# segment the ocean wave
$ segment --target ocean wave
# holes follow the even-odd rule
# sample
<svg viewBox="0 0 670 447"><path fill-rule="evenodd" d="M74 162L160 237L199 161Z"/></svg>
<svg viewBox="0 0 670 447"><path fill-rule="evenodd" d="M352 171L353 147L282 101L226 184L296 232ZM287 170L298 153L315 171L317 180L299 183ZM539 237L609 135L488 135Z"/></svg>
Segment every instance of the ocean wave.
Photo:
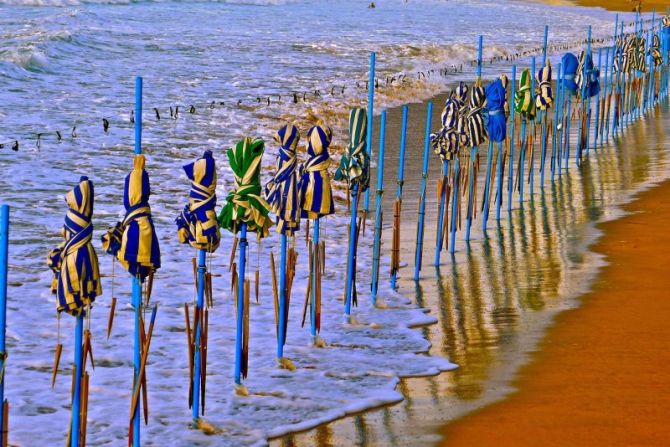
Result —
<svg viewBox="0 0 670 447"><path fill-rule="evenodd" d="M86 5L90 4L95 5L129 5L135 3L218 3L263 6L278 6L297 2L297 0L0 0L0 5L17 6L42 7L62 7Z"/></svg>

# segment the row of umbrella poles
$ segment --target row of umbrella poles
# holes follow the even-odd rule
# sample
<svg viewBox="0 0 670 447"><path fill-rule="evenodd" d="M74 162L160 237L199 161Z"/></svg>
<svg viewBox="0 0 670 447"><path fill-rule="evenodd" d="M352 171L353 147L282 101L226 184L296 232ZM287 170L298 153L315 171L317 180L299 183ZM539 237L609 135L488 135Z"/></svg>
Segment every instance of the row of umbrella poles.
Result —
<svg viewBox="0 0 670 447"><path fill-rule="evenodd" d="M471 89L463 82L450 94L441 117L442 129L431 134L432 102L428 106L415 265L415 280L421 267L428 156L431 147L442 159L442 176L438 182L439 211L435 263L439 265L439 254L445 244L453 254L455 232L461 217L460 199L467 190L466 240L477 209L478 146L489 139L485 187L481 203L485 230L495 171L497 219L502 201L505 162L509 163L508 208L515 188L523 204L524 165L528 155L529 176L532 180L536 107L542 133L541 172L543 176L549 132L552 128L551 179L569 154L570 97L575 96L580 101L577 161L581 159L581 150L590 148L588 137L614 118L614 134L668 94L668 26L648 39L649 71L637 63L614 65L640 49L625 42L641 43L642 28L636 26L633 38L620 32L609 66L605 62L605 73L611 72L605 84L604 102L600 100L599 74L593 64L589 38L586 51L578 57L566 54L559 67L558 96L554 99L551 66L545 55L536 80L528 70L523 70L516 90L516 72L513 66L511 89L515 94L514 107L508 107L506 75L483 87L481 76L482 42L479 38L477 80ZM295 367L284 355L291 292L297 257L295 238L302 218L312 224L313 234L309 246L309 282L303 313L303 325L309 308L312 344L322 346L320 335L321 276L325 267L325 245L319 239L321 218L335 212L330 182L328 149L333 137L330 128L320 123L307 131L307 161L299 166L296 156L300 136L297 128L288 124L278 130L275 141L280 145L275 174L263 190L260 183L260 166L266 143L259 139L244 138L226 152L235 178L235 189L228 194L222 211L216 216L216 164L210 151L183 169L191 184L188 203L176 219L179 239L197 249L194 269L196 300L191 321L189 307L185 306L189 362L189 402L196 427L201 425L205 407L208 324L208 312L213 303L210 256L220 246L220 227L236 234L230 265L236 309L236 338L234 378L238 394L247 394L242 382L248 371L249 303L252 283L247 278L248 233L255 233L259 239L267 236L272 225L268 212L273 211L280 236L279 282L271 255L278 365L287 369ZM136 81L135 159L124 184L125 218L103 236L103 247L130 274L135 323L134 340L134 377L129 422L129 445L140 446L140 416L148 422L146 368L158 307L150 304L154 273L160 266L160 251L151 216L149 178L141 151L142 79ZM86 367L94 364L90 330L86 318L95 299L102 294L97 256L92 245L94 184L84 176L66 196L67 212L63 228L63 242L49 254L48 262L54 273L53 291L57 298L57 310L76 317L72 382L72 415L68 443L72 446L85 445L89 377ZM344 305L345 321L352 324L351 305L357 303L356 280L357 245L368 213L374 89L370 89L368 109L353 108L349 122L349 145L334 178L348 183L351 216ZM381 117L371 292L376 306L379 274L386 112ZM391 258L391 285L395 288L400 262L399 236L408 107L404 106L402 115L400 161L394 210ZM0 215L0 311L2 366L0 401L3 397L5 349L4 344L9 208L3 205ZM520 151L515 178L513 172L516 113L520 114ZM598 96L595 123L596 131L591 131L590 112L592 96ZM58 370L62 347L60 339L55 352L53 381ZM2 432L6 441L8 404L3 401ZM653 55L655 36L660 40L661 61ZM107 333L112 329L115 302L113 297ZM450 226L446 215L449 199L453 202ZM359 196L364 194L362 216L358 216ZM370 76L373 80L375 57L371 53ZM548 113L557 98L552 124ZM497 157L493 158L493 142L498 144ZM149 324L145 324L145 312L150 309ZM608 103L615 98L613 115ZM549 28L545 28L545 49ZM443 239L449 230L449 244ZM533 131L527 135L528 121ZM461 160L468 170L460 170Z"/></svg>

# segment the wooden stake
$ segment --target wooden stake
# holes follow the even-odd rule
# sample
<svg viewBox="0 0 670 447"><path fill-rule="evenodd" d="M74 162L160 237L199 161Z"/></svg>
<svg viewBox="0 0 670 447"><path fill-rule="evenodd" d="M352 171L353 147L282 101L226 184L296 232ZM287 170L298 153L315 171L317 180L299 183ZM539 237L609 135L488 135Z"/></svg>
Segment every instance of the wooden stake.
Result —
<svg viewBox="0 0 670 447"><path fill-rule="evenodd" d="M2 447L9 447L8 440L8 435L9 429L8 431L9 415L9 404L6 398L3 403L3 420L2 443Z"/></svg>
<svg viewBox="0 0 670 447"><path fill-rule="evenodd" d="M243 340L242 353L241 372L242 378L246 379L248 372L248 365L249 331L249 306L250 284L248 279L244 281L244 301L243 324Z"/></svg>
<svg viewBox="0 0 670 447"><path fill-rule="evenodd" d="M141 360L138 379L138 383L133 393L131 404L130 419L129 419L132 432L133 417L139 402L139 397L141 385L144 380L150 345L154 327L154 320L152 314L152 318L141 355ZM154 316L157 309L155 304L153 312Z"/></svg>
<svg viewBox="0 0 670 447"><path fill-rule="evenodd" d="M189 371L189 394L188 398L189 408L192 408L193 392L194 366L193 363L194 355L193 351L192 338L192 333L190 321L189 308L186 302L184 306L185 315L185 319L187 340L188 351Z"/></svg>
<svg viewBox="0 0 670 447"><path fill-rule="evenodd" d="M235 264L235 255L239 240L237 236L235 236L233 240L233 244L231 250L229 262L229 272L232 270Z"/></svg>
<svg viewBox="0 0 670 447"><path fill-rule="evenodd" d="M117 301L117 297L112 297L111 302L110 309L107 326L107 339L109 339L111 334L115 313L115 309Z"/></svg>
<svg viewBox="0 0 670 447"><path fill-rule="evenodd" d="M52 388L54 388L57 375L59 366L60 359L63 347L59 342L56 346L52 374Z"/></svg>

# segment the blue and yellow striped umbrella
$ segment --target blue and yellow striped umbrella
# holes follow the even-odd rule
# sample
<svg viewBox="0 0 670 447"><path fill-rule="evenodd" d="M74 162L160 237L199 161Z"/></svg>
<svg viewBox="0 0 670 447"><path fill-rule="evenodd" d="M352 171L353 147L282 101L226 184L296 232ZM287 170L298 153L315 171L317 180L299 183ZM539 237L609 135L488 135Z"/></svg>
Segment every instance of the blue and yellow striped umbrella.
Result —
<svg viewBox="0 0 670 447"><path fill-rule="evenodd" d="M497 79L486 87L486 109L488 112L488 120L486 124L489 138L495 142L501 142L505 140L506 136L506 117L505 112L506 94L506 90L501 79Z"/></svg>
<svg viewBox="0 0 670 447"><path fill-rule="evenodd" d="M292 125L288 124L281 127L275 135L275 139L280 145L277 158L276 172L273 178L265 186L265 197L272 211L276 216L277 233L291 235L299 229L300 207L300 199L298 187L300 176L296 154L296 150L300 137L298 129Z"/></svg>
<svg viewBox="0 0 670 447"><path fill-rule="evenodd" d="M335 180L347 180L350 189L354 189L354 185L358 185L358 191L362 192L368 189L369 185L369 169L370 165L369 156L366 151L367 111L363 108L353 108L350 112L349 121L350 139L348 148L346 153L342 156L340 164L335 174Z"/></svg>
<svg viewBox="0 0 670 447"><path fill-rule="evenodd" d="M544 111L550 108L553 103L554 98L552 86L552 67L548 58L546 65L538 71L536 78L538 86L535 97L535 100L537 109Z"/></svg>
<svg viewBox="0 0 670 447"><path fill-rule="evenodd" d="M66 201L68 208L62 232L64 240L60 245L49 253L47 263L54 273L51 291L57 295L57 307L58 313L64 311L72 315L80 315L84 313L85 307L91 305L97 296L102 294L97 256L91 242L93 230L91 221L94 203L94 190L93 183L84 175L77 186L66 195Z"/></svg>
<svg viewBox="0 0 670 447"><path fill-rule="evenodd" d="M145 159L143 155L135 155L133 170L125 177L124 196L124 205L126 212L124 220L108 230L102 238L102 245L106 252L117 257L122 266L132 275L138 277L142 281L151 273L160 268L161 262L160 249L151 214L151 209L148 202L151 191L149 177L145 169Z"/></svg>
<svg viewBox="0 0 670 447"><path fill-rule="evenodd" d="M334 204L328 169L331 163L328 149L332 140L332 131L330 127L323 125L318 125L310 128L307 133L307 152L308 158L303 167L299 187L299 196L301 200L301 217L314 219L334 213ZM362 150L365 154L365 144Z"/></svg>
<svg viewBox="0 0 670 447"><path fill-rule="evenodd" d="M233 147L228 149L227 154L234 176L236 189L227 195L225 204L218 217L221 227L226 229L233 233L238 233L241 223L247 223L247 231L258 233L259 238L266 237L272 224L268 216L270 206L261 196L260 171L262 156L264 152L264 141L260 139L253 140L249 137L245 137Z"/></svg>
<svg viewBox="0 0 670 447"><path fill-rule="evenodd" d="M220 231L215 210L216 202L216 196L215 192L217 183L216 165L211 150L206 150L201 158L183 167L184 171L191 182L191 189L189 195L189 201L175 221L178 228L178 235L180 243L188 243L196 249L203 249L211 253L218 248L220 241Z"/></svg>

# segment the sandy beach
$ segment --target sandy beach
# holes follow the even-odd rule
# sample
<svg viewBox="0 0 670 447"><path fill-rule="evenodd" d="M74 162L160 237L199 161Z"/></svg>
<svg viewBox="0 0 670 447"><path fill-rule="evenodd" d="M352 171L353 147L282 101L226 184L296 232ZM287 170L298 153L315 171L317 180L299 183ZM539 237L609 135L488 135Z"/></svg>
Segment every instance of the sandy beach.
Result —
<svg viewBox="0 0 670 447"><path fill-rule="evenodd" d="M631 12L637 6L638 2L634 0L572 0L572 2L581 6L596 7L600 7L614 11L618 11ZM645 0L641 2L641 12L650 12L654 10L658 13L663 13L668 7L668 2L663 0Z"/></svg>
<svg viewBox="0 0 670 447"><path fill-rule="evenodd" d="M667 299L670 287L667 266L670 261L670 236L665 230L670 212L670 181L639 195L638 199L624 208L631 214L619 220L600 225L606 234L592 249L604 254L609 264L600 274L592 292L581 297L581 307L558 315L554 327L542 341L532 363L523 368L515 385L520 390L505 401L488 407L446 427L443 446L476 445L518 446L543 444L553 446L565 445L568 438L571 445L606 445L610 446L653 445L668 445L670 441L670 427L667 423L667 415L670 410L670 398L664 390L670 362L670 331L667 324L670 303Z"/></svg>

